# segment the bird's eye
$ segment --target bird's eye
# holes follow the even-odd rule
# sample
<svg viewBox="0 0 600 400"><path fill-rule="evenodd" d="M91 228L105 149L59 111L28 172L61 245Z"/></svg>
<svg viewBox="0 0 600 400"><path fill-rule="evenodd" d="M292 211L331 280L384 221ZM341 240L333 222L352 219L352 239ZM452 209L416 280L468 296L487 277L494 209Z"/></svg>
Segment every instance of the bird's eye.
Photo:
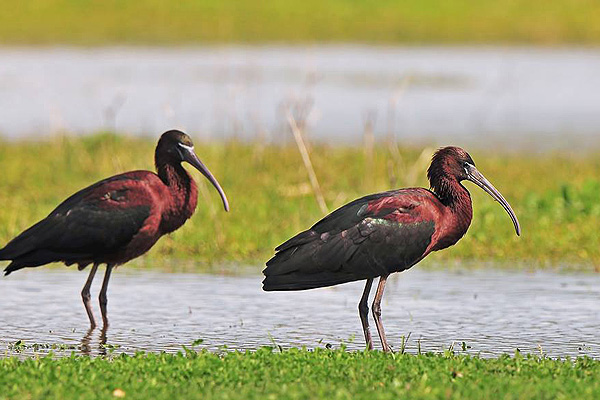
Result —
<svg viewBox="0 0 600 400"><path fill-rule="evenodd" d="M462 165L464 171L468 174L470 169L470 164L467 162L463 162Z"/></svg>

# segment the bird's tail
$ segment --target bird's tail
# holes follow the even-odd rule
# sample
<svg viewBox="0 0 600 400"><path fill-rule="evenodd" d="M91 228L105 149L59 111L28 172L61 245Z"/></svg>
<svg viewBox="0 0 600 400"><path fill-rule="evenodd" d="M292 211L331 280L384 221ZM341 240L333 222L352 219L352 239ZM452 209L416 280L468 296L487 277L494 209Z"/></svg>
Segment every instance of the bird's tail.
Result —
<svg viewBox="0 0 600 400"><path fill-rule="evenodd" d="M1 249L0 250L0 261L9 260L11 260L7 254L6 247L5 247ZM14 271L12 270L14 269L10 268L12 264L11 262L11 265L7 266L4 271L4 275L7 275Z"/></svg>
<svg viewBox="0 0 600 400"><path fill-rule="evenodd" d="M0 250L0 260L8 260L12 262L4 269L4 276L8 275L15 271L28 267L36 267L47 263L53 261L55 257L50 252L43 250L23 253L8 246Z"/></svg>
<svg viewBox="0 0 600 400"><path fill-rule="evenodd" d="M10 264L4 270L4 276L8 276L9 275L13 272L23 268L25 268L25 266L23 265L18 265L13 262Z"/></svg>
<svg viewBox="0 0 600 400"><path fill-rule="evenodd" d="M9 260L12 262L4 269L4 275L6 276L15 271L27 266L18 261L18 257L16 257L8 251L7 251L6 247L0 250L0 261Z"/></svg>

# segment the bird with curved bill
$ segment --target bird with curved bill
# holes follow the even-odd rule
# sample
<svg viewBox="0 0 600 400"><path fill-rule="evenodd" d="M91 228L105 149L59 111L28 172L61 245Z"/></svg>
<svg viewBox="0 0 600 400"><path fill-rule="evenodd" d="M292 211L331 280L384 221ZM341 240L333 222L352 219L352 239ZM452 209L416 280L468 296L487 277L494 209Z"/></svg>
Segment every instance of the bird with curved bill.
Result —
<svg viewBox="0 0 600 400"><path fill-rule="evenodd" d="M215 178L195 153L191 138L181 131L171 130L161 135L155 151L155 165L157 173L142 170L128 172L104 179L70 196L46 217L16 237L0 250L0 260L11 260L4 271L6 276L23 268L40 266L53 262L62 262L68 265L78 264L79 271L92 264L89 275L81 293L83 301L92 328L96 326L90 303L90 287L100 264L106 264L106 270L99 297L100 306L104 327L108 327L107 308L107 289L112 270L116 266L127 262L147 252L162 236L178 229L193 215L197 204L198 194L196 183L181 164L187 162L197 169L209 180L219 193L226 211L230 209L225 193Z"/></svg>
<svg viewBox="0 0 600 400"><path fill-rule="evenodd" d="M431 253L454 245L466 232L472 220L472 204L470 194L461 182L467 180L476 184L502 205L512 220L517 236L521 231L517 218L509 204L495 187L478 171L470 155L460 147L444 147L435 152L427 174L431 189L419 188L406 188L368 195L343 206L331 213L307 230L296 235L276 248L276 254L267 262L264 271L263 290L270 291L304 290L335 285L353 281L366 280L366 285L358 306L367 348L372 350L373 346L368 320L368 299L375 277L379 279L372 307L372 312L384 352L390 351L381 320L381 301L388 276L392 273L407 270Z"/></svg>

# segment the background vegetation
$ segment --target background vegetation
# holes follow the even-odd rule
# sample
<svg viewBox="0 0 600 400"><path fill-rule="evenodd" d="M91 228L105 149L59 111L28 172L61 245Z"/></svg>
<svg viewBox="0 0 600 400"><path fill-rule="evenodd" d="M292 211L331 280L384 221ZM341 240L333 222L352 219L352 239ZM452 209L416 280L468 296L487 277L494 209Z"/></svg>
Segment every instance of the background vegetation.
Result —
<svg viewBox="0 0 600 400"><path fill-rule="evenodd" d="M159 0L38 0L16 1L0 0L0 44L67 44L90 45L119 44L186 44L232 42L321 42L422 43L520 43L537 44L600 43L600 3L592 0L486 0L476 1L454 0L386 0L373 2L368 0L312 0L296 1L274 0L253 1L249 0L186 0L171 2Z"/></svg>
<svg viewBox="0 0 600 400"><path fill-rule="evenodd" d="M501 261L503 266L564 266L589 269L600 268L600 232L598 225L600 214L600 158L597 154L573 155L563 154L495 153L473 150L472 155L479 168L511 203L523 227L522 238L517 238L510 220L501 207L475 185L465 183L473 196L474 218L469 232L456 246L427 257L429 265L451 261L474 261L472 265L483 265L482 261ZM157 266L164 269L181 269L200 270L230 262L251 264L259 268L272 254L274 247L295 233L309 227L323 216L317 204L296 146L253 144L231 141L207 145L197 143L197 152L221 182L231 202L231 213L225 213L216 192L199 173L193 172L202 192L196 214L179 231L162 239L138 264ZM3 168L0 189L0 245L4 243L47 214L70 194L107 176L134 169L153 169L154 139L101 134L85 137L58 137L44 141L0 142L0 164ZM407 186L428 186L425 174L433 149L395 148L375 146L372 153L360 147L313 145L310 153L328 208L332 210L355 198L374 192Z"/></svg>

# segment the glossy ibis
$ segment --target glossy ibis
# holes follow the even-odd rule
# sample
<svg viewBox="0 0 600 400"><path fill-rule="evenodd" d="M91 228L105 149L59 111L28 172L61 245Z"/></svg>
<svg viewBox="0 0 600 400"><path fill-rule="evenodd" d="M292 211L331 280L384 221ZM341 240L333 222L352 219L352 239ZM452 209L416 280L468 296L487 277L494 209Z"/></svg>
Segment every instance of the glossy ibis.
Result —
<svg viewBox="0 0 600 400"><path fill-rule="evenodd" d="M108 326L107 311L107 289L112 269L147 252L162 235L170 233L182 226L194 213L198 198L197 187L193 179L181 165L184 160L196 168L212 183L219 193L227 212L229 207L225 194L217 181L195 153L192 141L185 133L173 129L163 134L159 140L155 152L156 173L148 171L131 171L102 180L74 194L63 202L45 218L16 237L0 250L0 260L11 260L10 264L5 268L5 275L26 267L35 267L54 262L62 262L68 265L77 264L80 271L91 264L91 270L81 293L92 328L96 326L90 303L90 287L100 263L107 265L99 299L104 327Z"/></svg>
<svg viewBox="0 0 600 400"><path fill-rule="evenodd" d="M464 179L475 183L502 205L512 219L517 235L520 235L520 227L516 216L507 201L476 168L472 159L466 151L457 147L445 147L435 153L427 173L431 189L417 188L398 189L362 197L334 211L307 230L298 234L276 248L276 255L268 261L264 270L263 290L271 291L302 290L335 285L358 280L366 280L366 285L358 306L367 348L372 349L373 345L368 322L368 299L374 279L380 277L372 307L372 312L384 351L390 351L381 320L381 302L387 277L392 273L409 269L430 253L453 245L465 234L472 220L472 204L469 192L461 183Z"/></svg>

